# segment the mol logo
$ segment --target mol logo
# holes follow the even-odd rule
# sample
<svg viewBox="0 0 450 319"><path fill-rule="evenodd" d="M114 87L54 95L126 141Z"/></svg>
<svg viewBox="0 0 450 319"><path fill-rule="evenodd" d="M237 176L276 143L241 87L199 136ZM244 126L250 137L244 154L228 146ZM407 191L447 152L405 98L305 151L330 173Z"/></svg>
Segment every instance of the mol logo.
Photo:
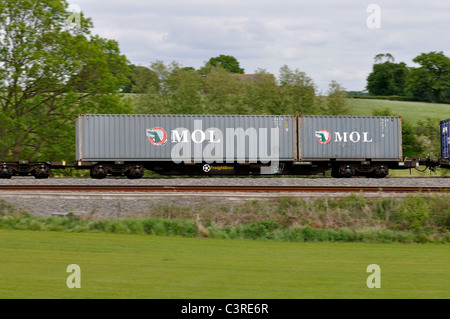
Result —
<svg viewBox="0 0 450 319"><path fill-rule="evenodd" d="M328 144L331 140L331 135L329 131L325 130L319 130L321 131L316 131L315 134L316 137L321 144Z"/></svg>
<svg viewBox="0 0 450 319"><path fill-rule="evenodd" d="M147 137L148 137L150 141L153 145L158 146L165 144L167 141L167 134L165 130L159 127L154 127L156 128L148 129L146 131Z"/></svg>
<svg viewBox="0 0 450 319"><path fill-rule="evenodd" d="M355 131L351 132L334 132L334 142L337 143L341 142L346 143L350 142L355 143L361 142L364 143L372 143L373 139L369 136L369 132L362 132L362 133ZM331 142L332 134L327 130L320 130L315 132L315 136L321 144L327 144Z"/></svg>

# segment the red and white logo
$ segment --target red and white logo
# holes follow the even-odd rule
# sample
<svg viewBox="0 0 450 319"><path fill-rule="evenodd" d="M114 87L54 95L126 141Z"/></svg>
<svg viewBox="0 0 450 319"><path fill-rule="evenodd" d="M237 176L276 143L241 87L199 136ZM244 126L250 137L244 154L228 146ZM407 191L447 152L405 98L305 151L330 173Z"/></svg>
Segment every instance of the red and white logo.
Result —
<svg viewBox="0 0 450 319"><path fill-rule="evenodd" d="M329 131L327 130L325 130L315 131L315 135L318 141L322 144L327 144L329 143L331 139L331 135Z"/></svg>
<svg viewBox="0 0 450 319"><path fill-rule="evenodd" d="M148 129L146 131L147 137L148 137L150 141L153 145L158 146L165 144L167 141L167 134L165 130L159 127L154 127L156 128Z"/></svg>

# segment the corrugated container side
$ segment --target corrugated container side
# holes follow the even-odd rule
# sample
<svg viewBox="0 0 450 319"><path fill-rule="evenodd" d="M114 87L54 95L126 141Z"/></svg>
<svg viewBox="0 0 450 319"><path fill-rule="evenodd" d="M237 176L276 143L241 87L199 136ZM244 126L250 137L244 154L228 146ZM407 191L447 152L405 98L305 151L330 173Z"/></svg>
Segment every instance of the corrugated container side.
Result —
<svg viewBox="0 0 450 319"><path fill-rule="evenodd" d="M450 158L450 119L448 119L440 122L441 142L441 158Z"/></svg>
<svg viewBox="0 0 450 319"><path fill-rule="evenodd" d="M190 140L190 158L194 161L200 144L203 150L214 148L211 154L217 162L226 162L226 145L231 139L227 139L227 131L234 132L236 128L248 134L241 139L235 137L233 154L235 160L248 160L253 157L252 152L257 152L258 159L269 160L271 154L272 128L279 133L279 160L286 161L294 161L294 140L295 136L294 117L290 116L262 116L219 115L96 115L79 115L77 122L77 160L88 161L173 161L172 152L178 141ZM238 158L237 147L245 142L245 158ZM263 141L261 133L265 133L267 150L262 150L259 144ZM219 157L221 146L223 151L223 157ZM198 142L204 139L201 143L194 143L192 137ZM248 137L255 131L257 136ZM183 135L185 130L189 131L189 135ZM211 143L211 133L213 138ZM190 135L195 132L194 136Z"/></svg>
<svg viewBox="0 0 450 319"><path fill-rule="evenodd" d="M299 156L300 160L308 161L315 160L379 160L389 160L402 161L402 149L401 118L397 117L366 117L344 116L299 116Z"/></svg>

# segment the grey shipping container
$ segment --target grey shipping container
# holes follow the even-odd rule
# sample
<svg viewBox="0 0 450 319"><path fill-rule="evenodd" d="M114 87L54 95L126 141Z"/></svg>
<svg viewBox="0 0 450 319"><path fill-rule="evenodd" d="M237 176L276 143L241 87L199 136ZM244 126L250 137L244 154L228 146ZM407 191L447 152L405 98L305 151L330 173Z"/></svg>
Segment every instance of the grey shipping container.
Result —
<svg viewBox="0 0 450 319"><path fill-rule="evenodd" d="M259 161L268 162L276 158L281 161L294 161L294 152L296 140L295 117L291 116L270 116L212 115L95 115L81 115L77 118L76 129L76 155L77 161L167 161L191 163L208 162L224 163L239 162L254 162Z"/></svg>
<svg viewBox="0 0 450 319"><path fill-rule="evenodd" d="M440 122L441 142L441 158L450 158L450 119L448 119Z"/></svg>
<svg viewBox="0 0 450 319"><path fill-rule="evenodd" d="M330 161L328 160L361 161L369 160L376 161L402 161L402 150L401 117L367 117L345 116L299 116L298 121L298 131L299 135L298 156L300 161Z"/></svg>

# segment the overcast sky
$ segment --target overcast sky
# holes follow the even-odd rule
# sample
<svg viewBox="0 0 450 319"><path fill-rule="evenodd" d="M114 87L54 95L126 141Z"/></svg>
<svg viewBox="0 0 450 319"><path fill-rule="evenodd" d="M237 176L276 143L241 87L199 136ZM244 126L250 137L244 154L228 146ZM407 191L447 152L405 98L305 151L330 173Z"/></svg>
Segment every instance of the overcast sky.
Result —
<svg viewBox="0 0 450 319"><path fill-rule="evenodd" d="M404 62L410 66L414 66L412 59L423 52L442 51L450 57L450 0L382 0L319 0L315 1L297 0L78 0L68 0L69 4L78 6L94 23L93 33L119 42L121 50L133 64L147 66L158 59L168 63L175 60L183 66L200 67L211 58L222 54L235 56L246 73L254 73L256 69L262 68L277 76L282 65L305 72L315 83L319 93L325 94L331 81L335 80L348 90L365 90L366 79L372 68L374 56L380 53L391 53L397 62ZM375 4L381 10L379 12L370 4Z"/></svg>

